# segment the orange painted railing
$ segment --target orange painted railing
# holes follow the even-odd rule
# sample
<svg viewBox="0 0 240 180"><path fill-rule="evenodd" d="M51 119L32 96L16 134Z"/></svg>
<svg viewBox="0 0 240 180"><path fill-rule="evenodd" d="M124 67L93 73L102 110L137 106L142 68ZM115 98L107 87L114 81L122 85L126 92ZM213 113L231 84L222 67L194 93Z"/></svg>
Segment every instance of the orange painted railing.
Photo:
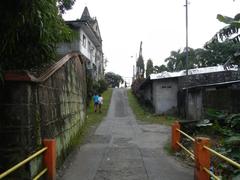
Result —
<svg viewBox="0 0 240 180"><path fill-rule="evenodd" d="M232 165L240 169L240 164L224 156L210 148L210 140L209 138L201 137L196 137L195 139L190 136L184 132L180 130L180 125L178 121L176 121L172 126L172 143L171 145L173 150L176 151L180 150L181 148L186 151L195 162L194 176L195 180L209 180L210 178L211 177L217 180L221 179L218 177L210 171L210 160L211 156L209 155L213 154L217 156L226 161ZM191 140L194 144L194 152L193 152L189 150L180 143L181 137L182 134L184 136Z"/></svg>
<svg viewBox="0 0 240 180"><path fill-rule="evenodd" d="M22 161L18 163L9 169L4 172L0 174L0 179L2 179L18 169L19 168L29 162L36 157L43 153L44 155L44 164L46 168L45 168L37 175L32 179L35 180L36 180L46 173L47 173L47 179L50 180L56 180L56 141L53 139L45 139L44 138L43 143L45 147L35 153Z"/></svg>

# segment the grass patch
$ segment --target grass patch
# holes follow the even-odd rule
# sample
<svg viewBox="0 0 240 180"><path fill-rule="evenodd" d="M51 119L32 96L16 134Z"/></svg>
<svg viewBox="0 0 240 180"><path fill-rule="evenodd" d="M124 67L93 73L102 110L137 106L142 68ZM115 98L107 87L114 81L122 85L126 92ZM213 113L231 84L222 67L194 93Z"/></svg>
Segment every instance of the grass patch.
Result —
<svg viewBox="0 0 240 180"><path fill-rule="evenodd" d="M164 146L164 150L166 151L168 155L174 155L174 151L172 150L170 141L167 141Z"/></svg>
<svg viewBox="0 0 240 180"><path fill-rule="evenodd" d="M102 94L103 99L102 112L100 113L98 112L94 112L94 104L92 100L87 110L87 116L86 120L90 125L93 124L100 123L103 118L107 115L107 112L109 108L111 98L112 94L112 89L109 89Z"/></svg>
<svg viewBox="0 0 240 180"><path fill-rule="evenodd" d="M163 115L157 115L151 112L150 111L149 109L140 104L136 97L133 95L131 90L128 90L128 96L129 104L133 111L137 119L142 121L145 122L149 123L158 124L171 125L176 119L175 117Z"/></svg>

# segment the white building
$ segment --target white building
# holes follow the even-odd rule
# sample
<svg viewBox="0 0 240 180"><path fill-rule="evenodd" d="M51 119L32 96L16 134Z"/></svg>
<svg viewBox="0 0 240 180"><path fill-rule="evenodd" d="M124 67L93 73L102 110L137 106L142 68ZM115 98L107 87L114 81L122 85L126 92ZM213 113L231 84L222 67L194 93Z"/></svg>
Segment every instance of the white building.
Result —
<svg viewBox="0 0 240 180"><path fill-rule="evenodd" d="M102 46L102 40L99 28L97 19L90 16L89 12L87 7L85 7L80 20L68 21L66 21L66 24L77 33L77 37L73 42L69 43L60 43L57 50L58 54L62 55L66 54L70 52L77 52L81 54L87 61L87 65L88 69L92 70L93 77L97 79L95 80L98 80L102 78L104 74L104 64Z"/></svg>

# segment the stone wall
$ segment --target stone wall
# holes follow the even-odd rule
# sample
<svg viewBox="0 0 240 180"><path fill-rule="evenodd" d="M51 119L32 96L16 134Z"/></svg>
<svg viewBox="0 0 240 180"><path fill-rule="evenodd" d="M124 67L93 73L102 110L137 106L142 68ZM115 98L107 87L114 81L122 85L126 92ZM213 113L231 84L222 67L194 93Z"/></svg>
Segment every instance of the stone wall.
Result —
<svg viewBox="0 0 240 180"><path fill-rule="evenodd" d="M203 85L210 84L226 82L230 81L239 80L240 78L240 71L221 71L223 72L218 72L201 74L189 75L188 78L188 87ZM180 89L186 87L186 77L179 77L179 87Z"/></svg>
<svg viewBox="0 0 240 180"><path fill-rule="evenodd" d="M35 83L21 82L11 82L5 81L0 90L0 112L1 116L0 123L0 162L0 172L2 172L11 166L22 160L29 154L40 148L41 144L41 136L39 123L40 119L39 112L38 114L39 109L37 97L37 86ZM30 177L29 166L27 165L16 171L16 175L21 179Z"/></svg>
<svg viewBox="0 0 240 180"><path fill-rule="evenodd" d="M72 55L58 62L39 77L35 78L31 75L25 72L21 73L10 73L5 77L6 81L2 85L0 89L0 111L1 115L0 126L0 172L5 170L15 163L18 162L42 147L42 140L45 138L55 138L57 143L57 165L59 166L72 148L74 139L77 135L85 119L86 107L86 88L85 65L80 59L78 55ZM28 165L24 166L21 170L17 172L18 179L30 179L35 173L41 165L41 157L40 160L36 160Z"/></svg>

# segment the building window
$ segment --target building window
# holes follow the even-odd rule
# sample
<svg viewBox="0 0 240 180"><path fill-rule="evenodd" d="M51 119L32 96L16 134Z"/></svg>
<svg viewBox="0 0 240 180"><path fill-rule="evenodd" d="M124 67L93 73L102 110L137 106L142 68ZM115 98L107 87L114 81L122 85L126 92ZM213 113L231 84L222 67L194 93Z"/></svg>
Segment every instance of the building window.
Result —
<svg viewBox="0 0 240 180"><path fill-rule="evenodd" d="M88 52L90 52L91 48L91 44L89 40L88 42Z"/></svg>
<svg viewBox="0 0 240 180"><path fill-rule="evenodd" d="M162 85L162 88L172 88L171 85Z"/></svg>
<svg viewBox="0 0 240 180"><path fill-rule="evenodd" d="M86 46L86 36L84 34L82 37L82 44L85 48Z"/></svg>

